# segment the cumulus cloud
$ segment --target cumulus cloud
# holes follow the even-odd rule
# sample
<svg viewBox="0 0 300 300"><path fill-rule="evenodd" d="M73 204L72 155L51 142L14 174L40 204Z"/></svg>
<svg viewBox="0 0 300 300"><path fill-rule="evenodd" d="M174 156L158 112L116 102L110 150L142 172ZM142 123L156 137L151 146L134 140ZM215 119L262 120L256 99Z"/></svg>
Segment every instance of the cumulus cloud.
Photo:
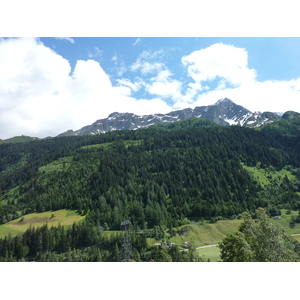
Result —
<svg viewBox="0 0 300 300"><path fill-rule="evenodd" d="M119 86L125 86L129 88L130 88L131 91L136 92L139 90L144 83L140 80L137 82L132 83L129 79L127 79L121 78L123 79L119 79L115 80L117 81Z"/></svg>
<svg viewBox="0 0 300 300"><path fill-rule="evenodd" d="M54 136L69 129L75 130L92 123L97 119L106 118L112 111L125 112L132 112L137 114L166 113L176 109L213 104L219 99L227 97L252 111L258 110L283 112L289 110L300 111L300 78L288 81L270 81L258 82L256 75L256 70L248 68L248 55L247 50L228 45L215 44L205 49L201 49L183 57L181 61L188 77L180 80L166 67L167 61L163 60L166 51L161 50L156 52L146 51L142 52L131 66L126 69L124 61L115 54L111 59L115 64L115 70L120 77L115 79L116 85L113 85L108 74L104 71L99 63L92 59L76 61L73 73L69 61L41 43L37 38L12 38L10 39L0 39L0 138L3 139L22 134L41 137ZM126 70L139 73L144 76L131 78L120 78ZM133 98L133 93L139 93L143 95L142 99ZM94 52L100 54L98 47ZM211 82L215 82L212 89Z"/></svg>
<svg viewBox="0 0 300 300"><path fill-rule="evenodd" d="M253 82L248 83L236 88L227 88L222 90L218 89L201 93L193 103L193 107L197 106L208 105L215 103L217 99L220 99L225 97L229 98L236 103L243 106L253 112L256 111L261 111L284 112L289 110L300 111L300 94L297 83L298 80L292 80L290 81L275 81Z"/></svg>
<svg viewBox="0 0 300 300"><path fill-rule="evenodd" d="M189 55L182 58L183 65L187 67L188 76L192 77L194 81L200 83L208 80L212 81L218 77L222 79L222 84L226 81L235 86L240 86L241 84L256 80L256 71L247 67L248 61L248 55L246 50L229 45L225 45L221 43L217 43L207 48L195 51Z"/></svg>
<svg viewBox="0 0 300 300"><path fill-rule="evenodd" d="M116 87L112 86L109 76L105 73L99 63L93 60L78 60L72 74L69 62L49 48L44 46L38 39L30 38L18 38L16 39L0 39L0 138L3 139L22 134L41 137L54 136L68 129L78 129L85 125L90 124L100 118L104 118L113 111L143 113L151 111L170 111L171 109L165 102L156 98L149 100L142 99L138 100L125 95Z"/></svg>
<svg viewBox="0 0 300 300"><path fill-rule="evenodd" d="M226 97L230 99L252 111L258 110L263 111L269 111L284 112L288 110L300 111L300 78L288 81L267 81L261 82L256 80L256 70L248 68L248 54L246 50L229 45L218 43L207 48L192 52L190 55L182 57L182 64L186 68L188 76L192 78L194 82L190 84L184 96L177 106L183 108L184 105L192 107L213 104L219 99ZM217 86L213 89L209 89L209 82L217 81Z"/></svg>
<svg viewBox="0 0 300 300"><path fill-rule="evenodd" d="M168 70L164 70L160 72L159 72L157 76L152 78L151 79L152 83L146 85L146 90L151 94L155 94L164 98L166 97L170 97L174 100L176 101L176 99L181 97L181 87L182 83L180 81L173 79L171 79L172 73Z"/></svg>

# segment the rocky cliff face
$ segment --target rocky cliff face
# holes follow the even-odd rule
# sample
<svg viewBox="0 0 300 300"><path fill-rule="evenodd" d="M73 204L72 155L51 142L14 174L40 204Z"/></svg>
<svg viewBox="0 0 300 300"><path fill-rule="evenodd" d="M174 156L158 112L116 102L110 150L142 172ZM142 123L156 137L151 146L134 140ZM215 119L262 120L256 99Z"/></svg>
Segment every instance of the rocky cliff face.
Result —
<svg viewBox="0 0 300 300"><path fill-rule="evenodd" d="M257 127L269 122L273 122L282 118L278 115L271 112L254 112L254 113L241 106L236 104L228 98L225 98L218 101L213 105L197 107L193 109L191 108L175 111L165 114L138 115L131 113L121 113L115 112L109 115L108 118L98 120L92 124L75 131L71 130L61 134L58 136L83 135L103 133L114 130L135 130L141 128L145 128L159 124L168 124L194 117L211 121L223 126L238 125L249 127Z"/></svg>

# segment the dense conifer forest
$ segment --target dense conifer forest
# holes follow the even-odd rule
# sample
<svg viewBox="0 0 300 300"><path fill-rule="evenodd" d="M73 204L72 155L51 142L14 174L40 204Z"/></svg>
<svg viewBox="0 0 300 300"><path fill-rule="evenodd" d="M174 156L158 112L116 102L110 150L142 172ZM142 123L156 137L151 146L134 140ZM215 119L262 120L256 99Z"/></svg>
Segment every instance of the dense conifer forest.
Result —
<svg viewBox="0 0 300 300"><path fill-rule="evenodd" d="M254 216L257 208L262 206L271 215L279 215L282 208L300 210L300 118L296 117L289 120L283 120L254 129L237 126L220 126L205 120L191 119L165 126L159 125L147 129L116 131L98 135L51 138L21 143L10 143L0 144L0 223L4 224L29 213L68 209L77 210L79 214L86 215L84 222L66 229L62 226L50 228L46 225L39 228L29 228L24 234L14 237L10 236L0 239L0 260L5 261L34 260L41 261L119 261L123 237L121 232L106 236L99 228L118 231L122 221L129 219L133 228L141 234L132 234L132 243L135 247L133 261L202 261L194 251L180 252L177 247L168 250L158 249L147 245L146 238L156 236L163 230L177 227L190 221L203 219L213 222L223 219L240 218L242 213L246 211ZM268 174L268 184L262 184L249 170L265 170ZM285 169L287 175L280 177L273 175Z"/></svg>

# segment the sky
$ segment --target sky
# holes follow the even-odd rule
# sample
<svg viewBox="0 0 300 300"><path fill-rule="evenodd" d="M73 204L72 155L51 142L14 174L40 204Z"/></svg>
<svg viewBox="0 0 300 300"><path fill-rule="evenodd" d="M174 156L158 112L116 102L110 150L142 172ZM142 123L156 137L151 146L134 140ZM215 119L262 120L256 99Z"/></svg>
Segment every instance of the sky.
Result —
<svg viewBox="0 0 300 300"><path fill-rule="evenodd" d="M254 37L219 38L215 37L68 37L13 38L0 38L0 140L23 134L43 138L49 136L55 136L69 129L77 130L107 116L113 112L129 112L140 114L167 113L174 110L213 104L220 99L226 97L252 111L261 111L284 112L289 110L300 111L300 38Z"/></svg>

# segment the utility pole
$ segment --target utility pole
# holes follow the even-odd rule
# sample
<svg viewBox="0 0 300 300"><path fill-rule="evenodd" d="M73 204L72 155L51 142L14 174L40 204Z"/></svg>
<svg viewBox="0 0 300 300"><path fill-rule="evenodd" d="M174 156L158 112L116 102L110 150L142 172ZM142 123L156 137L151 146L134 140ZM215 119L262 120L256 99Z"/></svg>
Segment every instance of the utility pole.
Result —
<svg viewBox="0 0 300 300"><path fill-rule="evenodd" d="M124 231L124 235L123 242L121 247L121 251L120 256L121 262L128 262L133 261L133 256L131 240L130 233L130 227L131 223L130 220L126 220L121 223L121 231Z"/></svg>

